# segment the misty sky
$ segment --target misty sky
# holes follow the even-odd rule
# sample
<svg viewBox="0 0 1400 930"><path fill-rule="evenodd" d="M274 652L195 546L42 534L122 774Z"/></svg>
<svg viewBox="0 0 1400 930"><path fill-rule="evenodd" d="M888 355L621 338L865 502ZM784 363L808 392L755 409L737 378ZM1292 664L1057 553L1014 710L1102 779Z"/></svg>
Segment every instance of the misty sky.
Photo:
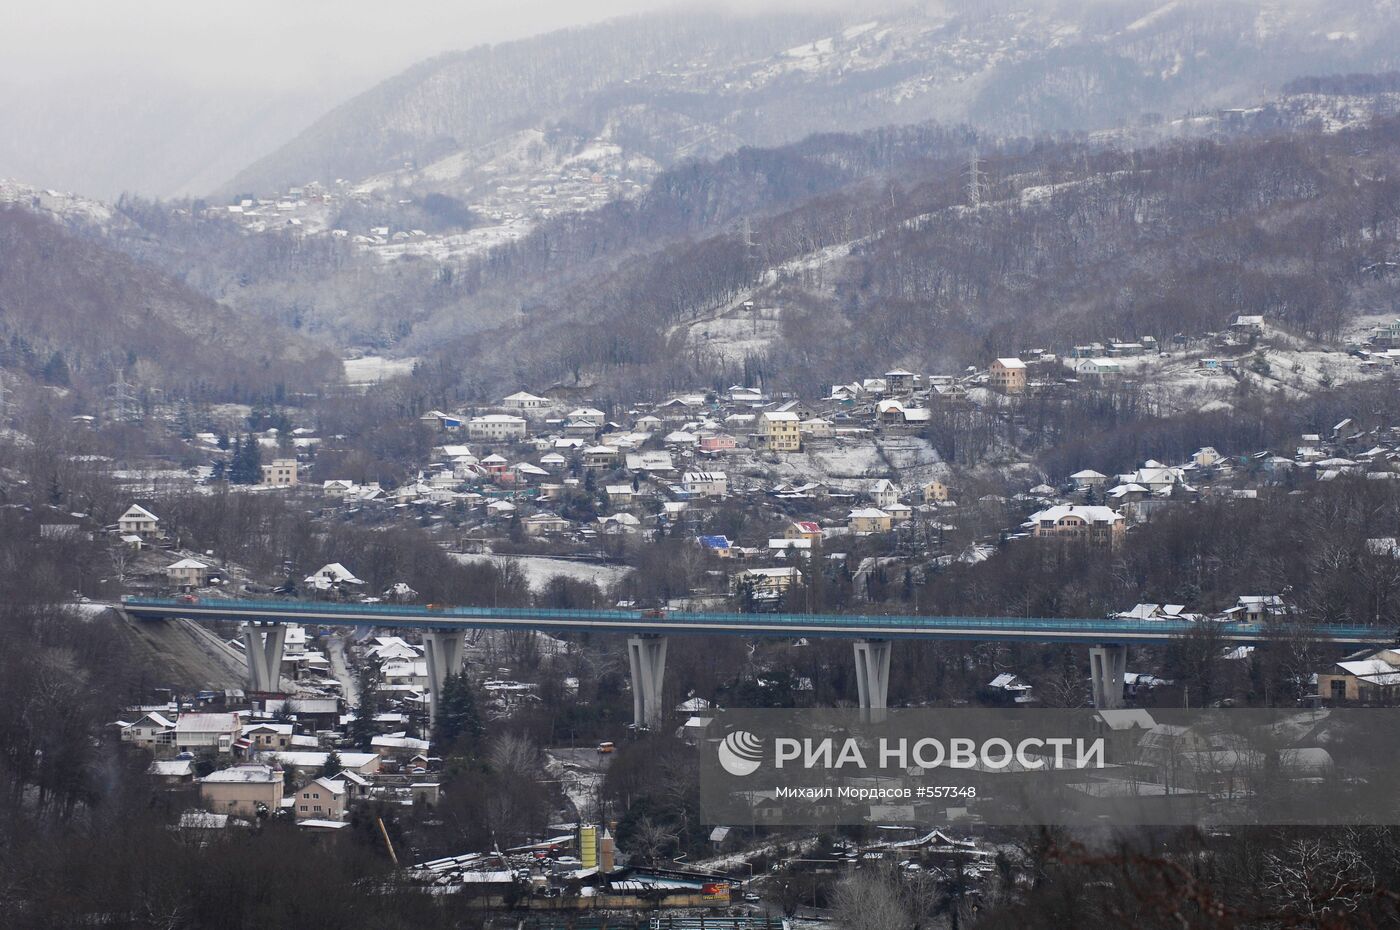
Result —
<svg viewBox="0 0 1400 930"><path fill-rule="evenodd" d="M183 0L0 0L0 176L109 199L124 191L161 196L205 193L287 140L332 107L422 59L441 53L675 5L672 0Z"/></svg>

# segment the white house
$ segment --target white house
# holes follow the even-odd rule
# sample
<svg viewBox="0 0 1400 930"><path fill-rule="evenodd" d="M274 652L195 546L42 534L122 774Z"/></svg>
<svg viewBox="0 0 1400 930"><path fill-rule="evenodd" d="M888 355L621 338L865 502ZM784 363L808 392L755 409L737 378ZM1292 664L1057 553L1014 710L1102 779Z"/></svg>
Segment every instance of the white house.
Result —
<svg viewBox="0 0 1400 930"><path fill-rule="evenodd" d="M682 488L689 494L702 497L726 497L728 491L727 474L723 472L687 472L682 478Z"/></svg>
<svg viewBox="0 0 1400 930"><path fill-rule="evenodd" d="M524 391L521 391L507 396L503 400L503 406L510 409L527 410L539 410L549 405L547 398L537 396Z"/></svg>
<svg viewBox="0 0 1400 930"><path fill-rule="evenodd" d="M146 538L157 536L158 532L159 517L139 505L133 504L119 519L118 524L119 532L123 535L136 535Z"/></svg>
<svg viewBox="0 0 1400 930"><path fill-rule="evenodd" d="M492 441L506 441L522 439L527 435L527 421L522 417L500 414L492 414L470 418L467 425L468 436L473 439Z"/></svg>

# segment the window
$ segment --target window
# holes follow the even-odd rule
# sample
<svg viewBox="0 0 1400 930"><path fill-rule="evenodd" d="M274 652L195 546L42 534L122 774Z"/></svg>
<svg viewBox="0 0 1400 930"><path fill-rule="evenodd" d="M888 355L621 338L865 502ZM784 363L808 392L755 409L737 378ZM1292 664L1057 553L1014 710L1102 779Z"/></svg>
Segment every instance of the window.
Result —
<svg viewBox="0 0 1400 930"><path fill-rule="evenodd" d="M305 812L309 809L308 808L307 805L302 804L304 805L300 805L300 811Z"/></svg>
<svg viewBox="0 0 1400 930"><path fill-rule="evenodd" d="M1335 678L1330 681L1331 698L1335 700L1346 700L1346 683L1345 679Z"/></svg>

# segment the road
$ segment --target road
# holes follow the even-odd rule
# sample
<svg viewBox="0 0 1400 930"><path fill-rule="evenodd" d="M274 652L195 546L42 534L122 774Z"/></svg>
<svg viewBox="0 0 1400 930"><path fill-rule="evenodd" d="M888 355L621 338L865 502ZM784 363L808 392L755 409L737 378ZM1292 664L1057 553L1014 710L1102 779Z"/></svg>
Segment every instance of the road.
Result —
<svg viewBox="0 0 1400 930"><path fill-rule="evenodd" d="M327 657L332 675L340 682L343 696L348 706L357 707L359 702L358 695L357 679L350 667L346 653L345 636L342 632L331 632L326 635Z"/></svg>

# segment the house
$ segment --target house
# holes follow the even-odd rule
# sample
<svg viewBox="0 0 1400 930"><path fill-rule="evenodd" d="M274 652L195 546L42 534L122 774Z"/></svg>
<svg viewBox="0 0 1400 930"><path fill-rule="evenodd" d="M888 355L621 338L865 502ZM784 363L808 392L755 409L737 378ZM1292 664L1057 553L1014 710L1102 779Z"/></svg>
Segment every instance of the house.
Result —
<svg viewBox="0 0 1400 930"><path fill-rule="evenodd" d="M905 522L911 519L913 514L913 508L897 501L883 508L890 517L893 524Z"/></svg>
<svg viewBox="0 0 1400 930"><path fill-rule="evenodd" d="M727 474L724 472L687 472L682 479L682 488L688 494L699 497L710 497L723 498L728 494Z"/></svg>
<svg viewBox="0 0 1400 930"><path fill-rule="evenodd" d="M1080 378L1095 380L1102 382L1117 379L1123 375L1123 365L1115 359L1106 357L1097 357L1078 360L1072 368Z"/></svg>
<svg viewBox="0 0 1400 930"><path fill-rule="evenodd" d="M492 414L470 418L467 424L468 437L472 439L491 441L512 441L525 438L527 431L527 420L517 416L501 414Z"/></svg>
<svg viewBox="0 0 1400 930"><path fill-rule="evenodd" d="M818 523L810 521L800 521L789 524L784 532L784 539L805 539L819 542L823 537L823 531Z"/></svg>
<svg viewBox="0 0 1400 930"><path fill-rule="evenodd" d="M870 490L870 494L876 506L880 508L885 509L899 502L899 490L888 478L881 478L876 481Z"/></svg>
<svg viewBox="0 0 1400 930"><path fill-rule="evenodd" d="M280 809L283 795L283 772L278 768L259 763L244 763L212 773L200 780L201 801L213 812L252 818L267 817Z"/></svg>
<svg viewBox="0 0 1400 930"><path fill-rule="evenodd" d="M526 410L537 410L547 407L550 403L547 399L522 391L506 396L503 400L502 406L509 409Z"/></svg>
<svg viewBox="0 0 1400 930"><path fill-rule="evenodd" d="M297 462L295 458L279 458L274 460L269 464L261 465L261 472L260 485L266 487L279 487L294 486L298 483Z"/></svg>
<svg viewBox="0 0 1400 930"><path fill-rule="evenodd" d="M293 748L294 727L291 723L256 723L243 730L241 740L246 745L245 752L250 756L263 752L289 750Z"/></svg>
<svg viewBox="0 0 1400 930"><path fill-rule="evenodd" d="M313 819L339 821L344 818L348 797L346 781L323 777L319 777L297 791L294 800L294 815L297 820Z"/></svg>
<svg viewBox="0 0 1400 930"><path fill-rule="evenodd" d="M1008 698L1015 703L1024 704L1032 702L1034 698L1031 693L1033 687L1013 673L1001 673L988 683L987 688L993 693Z"/></svg>
<svg viewBox="0 0 1400 930"><path fill-rule="evenodd" d="M708 433L700 435L699 448L701 452L714 453L728 452L737 449L737 440L732 436L726 433Z"/></svg>
<svg viewBox="0 0 1400 930"><path fill-rule="evenodd" d="M1260 315L1238 315L1229 328L1234 332L1246 335L1261 335L1264 327L1264 317Z"/></svg>
<svg viewBox="0 0 1400 930"><path fill-rule="evenodd" d="M1018 358L1007 357L994 359L989 368L988 373L990 385L995 389L1007 394L1019 394L1025 392L1027 381L1027 365Z"/></svg>
<svg viewBox="0 0 1400 930"><path fill-rule="evenodd" d="M583 464L585 468L596 469L605 469L613 467L617 462L618 451L614 447L602 445L586 447L582 453Z"/></svg>
<svg viewBox="0 0 1400 930"><path fill-rule="evenodd" d="M1191 461L1200 468L1208 468L1221 461L1222 457L1214 447L1206 446L1193 453L1191 457Z"/></svg>
<svg viewBox="0 0 1400 930"><path fill-rule="evenodd" d="M1378 649L1367 649L1348 655L1325 672L1318 674L1318 697L1327 702L1360 701L1379 703L1390 703L1400 696L1400 646L1390 646Z"/></svg>
<svg viewBox="0 0 1400 930"><path fill-rule="evenodd" d="M175 724L167 717L157 712L149 712L134 722L123 726L120 733L120 739L124 742L131 742L153 750L165 747L173 747Z"/></svg>
<svg viewBox="0 0 1400 930"><path fill-rule="evenodd" d="M1272 616L1280 616L1288 613L1292 610L1279 595L1240 595L1235 606L1223 612L1226 618L1254 623L1260 623Z"/></svg>
<svg viewBox="0 0 1400 930"><path fill-rule="evenodd" d="M786 412L766 411L760 416L758 426L760 441L763 448L775 452L795 452L800 450L801 444L800 419L796 413Z"/></svg>
<svg viewBox="0 0 1400 930"><path fill-rule="evenodd" d="M316 572L304 578L303 583L312 590L320 592L338 591L350 587L361 586L366 583L355 576L344 566L339 562L327 564Z"/></svg>
<svg viewBox="0 0 1400 930"><path fill-rule="evenodd" d="M777 600L792 587L801 584L803 575L795 565L769 568L755 568L736 573L731 578L732 589L737 593L743 593L758 602Z"/></svg>
<svg viewBox="0 0 1400 930"><path fill-rule="evenodd" d="M118 519L118 528L121 535L135 535L144 538L153 538L159 534L158 524L160 519L149 511L139 505L134 504Z"/></svg>
<svg viewBox="0 0 1400 930"><path fill-rule="evenodd" d="M567 531L570 526L569 521L559 516L548 513L536 513L522 520L521 524L526 535L533 536L547 535Z"/></svg>
<svg viewBox="0 0 1400 930"><path fill-rule="evenodd" d="M605 485L605 490L609 503L615 507L630 507L635 499L635 493L631 484Z"/></svg>
<svg viewBox="0 0 1400 930"><path fill-rule="evenodd" d="M866 535L876 533L888 532L892 529L893 521L891 516L884 511L876 508L864 508L851 511L848 516L848 528L851 533L858 535Z"/></svg>
<svg viewBox="0 0 1400 930"><path fill-rule="evenodd" d="M884 377L886 384L887 395L893 395L908 394L914 390L916 377L914 373L901 369L897 369L885 373Z"/></svg>
<svg viewBox="0 0 1400 930"><path fill-rule="evenodd" d="M158 783L168 786L184 785L193 783L195 774L194 769L195 760L191 758L183 758L167 760L153 760L146 770L146 774Z"/></svg>
<svg viewBox="0 0 1400 930"><path fill-rule="evenodd" d="M177 752L198 753L211 750L220 753L230 753L241 733L242 725L239 715L235 713L186 713L180 715L175 724L173 743Z"/></svg>
<svg viewBox="0 0 1400 930"><path fill-rule="evenodd" d="M832 423L824 418L813 417L801 421L799 431L805 438L814 439L828 439L832 437L834 431Z"/></svg>
<svg viewBox="0 0 1400 930"><path fill-rule="evenodd" d="M592 425L595 429L604 425L606 421L606 414L601 410L589 407L582 407L569 412L566 416L567 420L574 423L587 423Z"/></svg>
<svg viewBox="0 0 1400 930"><path fill-rule="evenodd" d="M727 537L722 535L706 535L696 537L696 542L701 548L722 558L730 557L733 553L734 549L733 545Z"/></svg>
<svg viewBox="0 0 1400 930"><path fill-rule="evenodd" d="M770 538L768 542L768 551L779 558L785 558L789 552L804 556L810 556L813 540L805 538L792 538L782 537L780 538Z"/></svg>
<svg viewBox="0 0 1400 930"><path fill-rule="evenodd" d="M1126 529L1126 521L1123 515L1106 506L1058 505L1033 514L1026 526L1031 529L1035 537L1068 540L1082 540L1097 544L1116 545L1122 540Z"/></svg>
<svg viewBox="0 0 1400 930"><path fill-rule="evenodd" d="M184 558L167 566L165 570L167 578L167 582L170 587L179 590L189 590L205 586L208 582L209 565L191 558Z"/></svg>
<svg viewBox="0 0 1400 930"><path fill-rule="evenodd" d="M1108 476L1091 469L1085 469L1071 475L1070 480L1074 482L1077 490L1082 492L1101 487L1108 481Z"/></svg>
<svg viewBox="0 0 1400 930"><path fill-rule="evenodd" d="M933 504L946 502L949 498L949 492L947 486L936 479L925 484L922 489L922 496L925 504Z"/></svg>

